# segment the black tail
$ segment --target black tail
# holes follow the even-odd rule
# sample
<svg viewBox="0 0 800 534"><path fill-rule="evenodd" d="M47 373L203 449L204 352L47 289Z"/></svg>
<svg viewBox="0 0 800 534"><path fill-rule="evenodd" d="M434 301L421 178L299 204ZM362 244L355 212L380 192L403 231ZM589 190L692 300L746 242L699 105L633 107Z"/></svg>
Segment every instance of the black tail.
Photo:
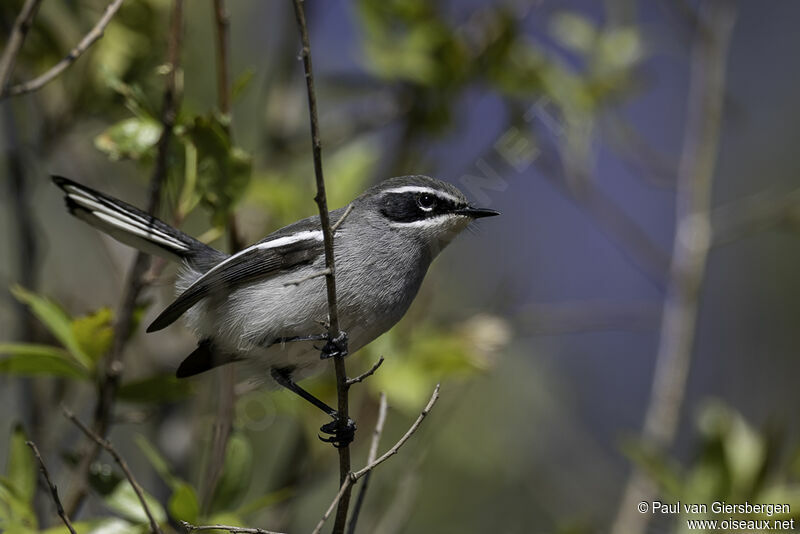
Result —
<svg viewBox="0 0 800 534"><path fill-rule="evenodd" d="M147 253L157 255L175 261L187 260L191 263L213 264L224 259L226 255L152 216L122 201L106 195L68 179L58 176L52 176L54 183L65 192L66 205L71 214L108 234L121 242Z"/></svg>

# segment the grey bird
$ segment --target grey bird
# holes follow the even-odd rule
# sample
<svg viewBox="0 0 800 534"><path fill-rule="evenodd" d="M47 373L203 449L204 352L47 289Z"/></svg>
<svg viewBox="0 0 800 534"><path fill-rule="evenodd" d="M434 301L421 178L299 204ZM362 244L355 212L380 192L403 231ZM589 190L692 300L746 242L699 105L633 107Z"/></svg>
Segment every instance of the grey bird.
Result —
<svg viewBox="0 0 800 534"><path fill-rule="evenodd" d="M69 213L130 246L180 263L176 298L147 328L148 333L166 328L182 316L199 341L197 348L178 366L177 377L188 377L236 360L250 363L250 376L271 376L278 384L295 392L335 419L321 429L334 437L323 439L340 446L350 441L356 426L349 420L350 434L343 431L336 411L298 386L296 381L319 372L324 366L317 343L327 340L322 357L334 354L338 345L325 337L328 309L324 276L318 276L325 266L322 232L318 216L308 217L278 230L232 256L217 250L126 203L63 177L53 176L54 183L64 191ZM347 334L349 351L356 351L390 329L404 315L416 295L431 262L448 243L475 219L499 214L495 210L473 207L455 186L427 176L416 175L391 178L373 186L343 208L329 212L332 224L340 223L333 236L340 329Z"/></svg>

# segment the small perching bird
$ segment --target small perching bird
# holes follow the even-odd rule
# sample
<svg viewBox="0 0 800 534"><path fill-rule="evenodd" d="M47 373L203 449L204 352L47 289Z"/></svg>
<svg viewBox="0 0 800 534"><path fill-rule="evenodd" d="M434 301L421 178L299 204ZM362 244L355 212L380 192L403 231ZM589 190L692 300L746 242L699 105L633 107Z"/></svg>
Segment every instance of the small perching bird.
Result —
<svg viewBox="0 0 800 534"><path fill-rule="evenodd" d="M325 264L323 238L318 215L288 225L236 254L228 255L209 246L130 205L65 178L53 176L54 183L63 190L70 213L124 243L151 254L181 263L177 283L178 297L148 326L147 332L159 331L182 317L199 338L198 347L178 366L177 377L189 377L229 362L247 361L257 365L252 373L257 376L271 375L277 383L295 392L337 420L337 412L299 387L295 382L322 370L320 351L313 343L326 339L328 306L324 275ZM415 297L433 258L475 219L499 214L494 210L473 207L456 187L425 175L394 177L368 189L346 207L329 212L335 228L334 253L340 329L347 333L349 350L358 350L391 328L405 313ZM338 424L323 425L324 432L336 435ZM349 440L345 435L328 439L336 444Z"/></svg>

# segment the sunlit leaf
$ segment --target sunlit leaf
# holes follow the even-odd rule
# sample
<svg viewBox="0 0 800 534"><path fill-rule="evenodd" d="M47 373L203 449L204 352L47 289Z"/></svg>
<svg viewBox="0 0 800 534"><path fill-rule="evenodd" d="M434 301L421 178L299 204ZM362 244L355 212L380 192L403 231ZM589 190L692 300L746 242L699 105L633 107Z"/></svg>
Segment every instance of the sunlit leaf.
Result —
<svg viewBox="0 0 800 534"><path fill-rule="evenodd" d="M550 31L554 38L566 47L581 53L587 53L591 52L595 44L598 32L593 23L585 17L573 12L558 12L550 19Z"/></svg>
<svg viewBox="0 0 800 534"><path fill-rule="evenodd" d="M143 507L130 483L126 480L120 482L111 494L105 499L105 503L112 509L127 519L135 523L147 523L148 519ZM148 508L157 522L162 524L166 519L166 513L160 503L153 497L146 493L143 494Z"/></svg>
<svg viewBox="0 0 800 534"><path fill-rule="evenodd" d="M45 345L25 344L0 344L0 373L20 375L25 376L46 375L87 380L92 377L87 369L79 365L67 352L62 349Z"/></svg>
<svg viewBox="0 0 800 534"><path fill-rule="evenodd" d="M137 159L150 154L157 143L161 134L162 125L153 119L145 117L132 117L121 121L111 126L95 138L95 147L106 154L113 160L118 160L126 158Z"/></svg>
<svg viewBox="0 0 800 534"><path fill-rule="evenodd" d="M189 485L185 483L180 483L174 490L168 502L168 509L170 514L174 519L191 523L195 523L199 514L199 502L195 490Z"/></svg>
<svg viewBox="0 0 800 534"><path fill-rule="evenodd" d="M22 500L15 494L15 490L10 487L8 479L0 478L0 530L7 532L18 532L35 531L37 524L35 513L31 504Z"/></svg>
<svg viewBox="0 0 800 534"><path fill-rule="evenodd" d="M167 374L161 374L139 380L129 382L124 384L119 388L118 397L122 400L130 402L145 403L161 403L177 401L186 398L191 392L191 383L185 380L179 380L171 373Z"/></svg>
<svg viewBox="0 0 800 534"><path fill-rule="evenodd" d="M102 308L93 313L72 320L72 330L77 342L83 351L93 362L97 362L111 347L114 333L113 332L112 321L113 315L110 308Z"/></svg>
<svg viewBox="0 0 800 534"><path fill-rule="evenodd" d="M31 311L48 329L62 344L76 360L88 369L92 368L92 361L83 351L74 335L71 318L57 304L48 298L42 297L19 286L12 286L11 291L16 299L28 306Z"/></svg>
<svg viewBox="0 0 800 534"><path fill-rule="evenodd" d="M23 427L18 423L14 427L11 435L6 470L6 475L10 488L22 502L32 504L36 488L38 469L34 456L30 448L26 445L27 437Z"/></svg>

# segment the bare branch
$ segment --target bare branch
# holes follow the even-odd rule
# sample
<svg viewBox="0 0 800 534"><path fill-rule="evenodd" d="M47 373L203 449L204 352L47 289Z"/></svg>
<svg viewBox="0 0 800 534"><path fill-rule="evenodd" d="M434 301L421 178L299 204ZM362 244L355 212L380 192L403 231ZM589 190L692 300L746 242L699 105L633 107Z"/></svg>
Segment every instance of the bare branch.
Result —
<svg viewBox="0 0 800 534"><path fill-rule="evenodd" d="M374 374L384 361L385 357L380 356L379 360L367 371L356 377L348 379L346 383L348 387L352 386L353 384L361 382L370 376Z"/></svg>
<svg viewBox="0 0 800 534"><path fill-rule="evenodd" d="M707 2L701 7L707 26L706 31L697 30L691 54L691 67L686 128L677 180L676 225L668 289L662 316L660 338L649 404L645 415L643 439L661 451L672 445L679 424L696 331L699 297L711 240L711 192L718 147L724 96L726 57L735 18L735 4L717 0ZM637 534L645 532L650 515L639 513L637 506L638 502L652 500L657 491L655 484L643 472L636 470L628 481L611 532L619 534Z"/></svg>
<svg viewBox="0 0 800 534"><path fill-rule="evenodd" d="M32 24L42 0L27 0L22 8L13 25L10 36L0 60L0 98L5 97L8 93L7 88L15 66L16 60L23 45L28 32Z"/></svg>
<svg viewBox="0 0 800 534"><path fill-rule="evenodd" d="M122 470L126 478L131 485L149 521L151 530L153 534L162 534L160 527L152 514L146 502L142 488L136 480L125 460L119 454L110 442L97 434L90 429L83 423L66 407L62 407L64 415L80 429L86 436L94 441L109 453Z"/></svg>
<svg viewBox="0 0 800 534"><path fill-rule="evenodd" d="M380 395L380 400L378 416L373 435L368 457L367 464L369 465L375 462L379 444L385 422L388 409L386 394L382 392ZM348 527L348 534L354 534L361 509L363 505L371 476L371 470L365 477L358 494L353 510ZM372 368L373 373L383 360L382 356L377 365Z"/></svg>
<svg viewBox="0 0 800 534"><path fill-rule="evenodd" d="M437 384L429 401L419 416L405 434L385 453L378 459L368 463L364 468L356 472L348 473L342 483L339 491L318 524L312 534L319 534L324 523L331 514L333 510L345 495L349 494L352 484L369 473L376 467L398 452L399 450L418 429L424 419L432 409L439 397L440 384Z"/></svg>
<svg viewBox="0 0 800 534"><path fill-rule="evenodd" d="M349 215L353 209L353 205L351 202L347 207L344 213L336 222L332 227L330 231L335 234L339 227Z"/></svg>
<svg viewBox="0 0 800 534"><path fill-rule="evenodd" d="M256 528L221 525L194 525L184 521L180 521L180 524L185 528L187 532L211 530L224 530L234 534L281 534L283 533Z"/></svg>
<svg viewBox="0 0 800 534"><path fill-rule="evenodd" d="M92 426L95 433L105 437L110 425L117 392L124 367L123 352L132 331L134 312L139 296L145 285L145 277L149 262L149 255L138 251L127 277L124 294L114 326L114 341L110 353L106 355ZM156 157L148 192L147 212L154 216L160 204L162 187L167 177L169 148L180 100L181 88L179 81L180 58L183 27L183 0L174 0L170 24L167 57L168 69L163 97L161 114L162 130L157 146ZM73 517L87 494L87 473L99 450L96 445L82 454L81 460L75 471L79 478L75 484L71 497L68 501L68 510Z"/></svg>
<svg viewBox="0 0 800 534"><path fill-rule="evenodd" d="M312 534L319 534L323 528L324 524L333 512L333 511L341 501L345 493L349 494L354 481L352 474L348 474L341 485L339 491L312 532Z"/></svg>
<svg viewBox="0 0 800 534"><path fill-rule="evenodd" d="M58 494L57 488L51 480L48 470L35 443L31 441L26 441L26 443L32 450L39 464L41 472L46 482L51 494L53 500L56 506L57 512L60 517L71 534L77 534L71 522L64 510Z"/></svg>
<svg viewBox="0 0 800 534"><path fill-rule="evenodd" d="M315 198L318 208L323 236L325 255L325 267L330 271L325 275L328 305L328 339L338 341L341 349L338 355L332 359L334 364L337 386L337 409L340 429L344 431L349 420L349 405L346 367L343 355L347 353L346 338L340 331L337 304L335 274L333 236L327 204L322 164L321 145L309 37L302 0L293 0L295 14L302 45L301 57L303 61L307 92L312 146L317 193ZM333 534L343 534L346 523L350 497L350 485L347 481L351 465L349 445L337 446L339 457L340 483L341 487L337 511L333 529Z"/></svg>
<svg viewBox="0 0 800 534"><path fill-rule="evenodd" d="M120 8L124 0L115 0L106 7L103 15L96 24L67 55L67 56L57 63L46 72L30 81L19 84L9 88L6 94L8 96L16 96L38 90L45 85L57 77L70 66L87 50L98 40L102 37L106 28L116 13Z"/></svg>
<svg viewBox="0 0 800 534"><path fill-rule="evenodd" d="M399 450L418 429L422 422L430 412L439 398L440 384L437 384L433 392L431 397L426 406L412 425L404 435L396 442L394 446L376 460L370 463L362 469L351 474L355 481L364 476L376 467L387 460L392 456L396 454Z"/></svg>

